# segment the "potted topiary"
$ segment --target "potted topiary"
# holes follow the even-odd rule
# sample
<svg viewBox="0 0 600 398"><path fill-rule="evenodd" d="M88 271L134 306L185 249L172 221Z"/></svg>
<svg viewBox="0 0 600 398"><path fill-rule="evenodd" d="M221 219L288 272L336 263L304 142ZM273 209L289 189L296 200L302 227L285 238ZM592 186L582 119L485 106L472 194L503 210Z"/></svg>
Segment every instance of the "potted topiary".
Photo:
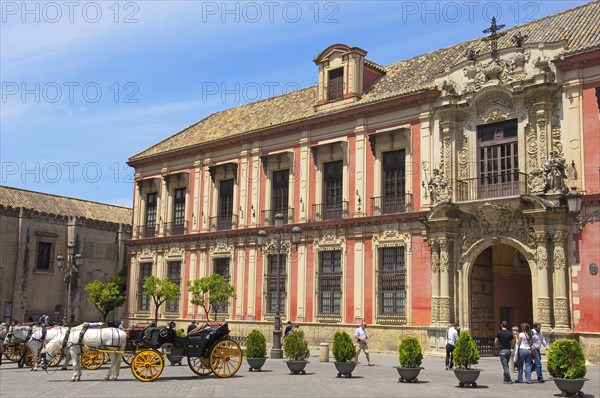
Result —
<svg viewBox="0 0 600 398"><path fill-rule="evenodd" d="M454 372L459 381L459 386L462 387L470 385L472 387L477 387L476 381L482 369L472 369L471 366L477 364L480 357L480 355L476 346L475 342L468 331L463 331L456 343L453 353Z"/></svg>
<svg viewBox="0 0 600 398"><path fill-rule="evenodd" d="M588 379L584 378L587 371L585 363L585 357L581 346L578 341L567 339L558 339L549 346L547 357L547 368L555 383L561 391L562 395L569 395L578 394L580 397L584 395L581 389Z"/></svg>
<svg viewBox="0 0 600 398"><path fill-rule="evenodd" d="M255 329L249 333L247 337L246 348L245 353L247 361L250 367L248 371L256 370L260 371L266 360L267 351L266 344L266 338L259 330Z"/></svg>
<svg viewBox="0 0 600 398"><path fill-rule="evenodd" d="M356 348L349 334L344 331L337 331L334 335L332 351L335 361L335 366L338 372L337 377L347 376L348 377L352 377L352 373L356 367L356 363L352 361L356 354Z"/></svg>
<svg viewBox="0 0 600 398"><path fill-rule="evenodd" d="M285 361L292 374L305 373L304 368L308 362L306 359L310 356L310 352L308 348L308 343L304 338L304 331L297 329L289 333L287 337L284 340L284 354L289 359Z"/></svg>
<svg viewBox="0 0 600 398"><path fill-rule="evenodd" d="M418 382L418 376L422 367L420 367L423 359L422 348L417 338L412 336L408 336L401 341L398 349L400 366L395 366L399 374L399 382Z"/></svg>

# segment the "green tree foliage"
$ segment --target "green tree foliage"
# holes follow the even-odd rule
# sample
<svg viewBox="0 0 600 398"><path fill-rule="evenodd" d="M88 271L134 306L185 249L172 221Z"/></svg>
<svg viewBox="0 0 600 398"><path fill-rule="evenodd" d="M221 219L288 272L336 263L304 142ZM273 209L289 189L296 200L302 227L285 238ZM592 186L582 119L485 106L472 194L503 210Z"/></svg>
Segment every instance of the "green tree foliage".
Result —
<svg viewBox="0 0 600 398"><path fill-rule="evenodd" d="M98 280L95 280L86 285L84 289L88 294L88 301L95 305L95 306L101 314L103 322L106 322L108 314L113 310L123 305L125 301L125 294L119 281L118 278L114 278L105 283Z"/></svg>
<svg viewBox="0 0 600 398"><path fill-rule="evenodd" d="M417 338L413 336L409 336L404 338L399 345L399 362L401 367L409 368L413 368L420 367L423 357L422 348Z"/></svg>
<svg viewBox="0 0 600 398"><path fill-rule="evenodd" d="M468 331L462 331L460 336L456 343L455 348L453 352L453 361L455 365L460 369L470 369L472 365L477 364L479 359L480 359L480 355L475 343Z"/></svg>
<svg viewBox="0 0 600 398"><path fill-rule="evenodd" d="M180 286L177 284L167 279L160 279L154 276L149 276L145 281L143 287L143 294L152 297L155 307L155 315L154 322L158 323L158 315L159 309L165 301L169 301L177 299L180 294Z"/></svg>
<svg viewBox="0 0 600 398"><path fill-rule="evenodd" d="M349 362L355 357L356 353L356 348L350 336L347 332L343 331L337 331L334 335L333 341L332 352L336 362Z"/></svg>
<svg viewBox="0 0 600 398"><path fill-rule="evenodd" d="M289 361L304 361L310 356L310 352L308 348L308 342L304 338L304 332L298 329L291 332L284 340L284 353Z"/></svg>
<svg viewBox="0 0 600 398"><path fill-rule="evenodd" d="M265 358L267 354L266 338L259 330L255 329L247 336L246 349L246 357L251 358Z"/></svg>
<svg viewBox="0 0 600 398"><path fill-rule="evenodd" d="M201 306L205 313L206 319L210 319L210 309L212 306L215 316L215 321L217 318L218 305L227 305L230 299L236 298L235 290L233 285L229 284L226 278L219 274L212 274L212 275L191 281L187 282L191 296L192 296L191 303L197 306Z"/></svg>
<svg viewBox="0 0 600 398"><path fill-rule="evenodd" d="M557 378L574 379L584 377L587 371L585 363L585 357L581 346L578 341L569 339L558 339L550 345L547 356L547 363L548 371L552 377Z"/></svg>

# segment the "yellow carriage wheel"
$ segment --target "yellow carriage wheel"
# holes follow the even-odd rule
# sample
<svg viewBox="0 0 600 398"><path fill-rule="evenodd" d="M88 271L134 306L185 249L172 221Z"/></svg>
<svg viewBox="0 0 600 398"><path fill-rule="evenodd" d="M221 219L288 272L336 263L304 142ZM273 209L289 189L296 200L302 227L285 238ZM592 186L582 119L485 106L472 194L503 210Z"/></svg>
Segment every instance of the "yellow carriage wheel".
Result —
<svg viewBox="0 0 600 398"><path fill-rule="evenodd" d="M104 353L100 352L95 352L89 351L91 352L86 352L82 353L81 358L81 366L89 370L95 370L101 367L104 362Z"/></svg>
<svg viewBox="0 0 600 398"><path fill-rule="evenodd" d="M139 381L148 382L156 380L160 375L164 368L164 361L162 355L158 352L154 350L145 350L136 354L132 359L131 368L133 374Z"/></svg>
<svg viewBox="0 0 600 398"><path fill-rule="evenodd" d="M28 350L27 356L26 358L26 362L25 362L27 366L32 367L33 365L33 354L31 350ZM37 364L40 364L41 362L41 352L38 352L38 355L36 359Z"/></svg>
<svg viewBox="0 0 600 398"><path fill-rule="evenodd" d="M228 339L220 341L212 348L210 355L210 366L216 376L223 378L232 377L239 369L242 362L242 350L236 342Z"/></svg>
<svg viewBox="0 0 600 398"><path fill-rule="evenodd" d="M53 353L51 358L49 358L48 366L51 367L57 367L63 359L64 358L62 350L58 350Z"/></svg>
<svg viewBox="0 0 600 398"><path fill-rule="evenodd" d="M211 369L208 358L198 357L188 357L188 365L193 372L200 376L206 376L212 373L212 369Z"/></svg>
<svg viewBox="0 0 600 398"><path fill-rule="evenodd" d="M18 362L22 355L23 354L22 347L20 344L17 344L8 346L5 352L6 357L13 362Z"/></svg>

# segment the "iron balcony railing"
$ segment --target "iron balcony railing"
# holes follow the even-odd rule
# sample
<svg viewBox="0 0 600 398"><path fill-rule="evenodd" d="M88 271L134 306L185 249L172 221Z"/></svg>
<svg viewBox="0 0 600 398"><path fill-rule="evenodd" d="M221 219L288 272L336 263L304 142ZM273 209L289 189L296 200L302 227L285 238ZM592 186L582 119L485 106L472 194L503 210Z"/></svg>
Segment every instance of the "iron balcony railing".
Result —
<svg viewBox="0 0 600 398"><path fill-rule="evenodd" d="M266 210L262 211L262 215L261 226L271 226L275 225L275 215L279 213L283 214L284 218L283 223L286 224L290 224L294 222L294 208L289 208L282 210Z"/></svg>
<svg viewBox="0 0 600 398"><path fill-rule="evenodd" d="M187 221L182 221L184 222L173 222L165 223L165 234L169 236L176 235L182 235L186 233L186 229Z"/></svg>
<svg viewBox="0 0 600 398"><path fill-rule="evenodd" d="M238 219L238 214L233 214L229 216L220 216L210 217L210 231L217 231L233 229L237 229Z"/></svg>
<svg viewBox="0 0 600 398"><path fill-rule="evenodd" d="M457 201L462 201L482 199L510 196L516 196L528 193L527 182L527 173L516 172L510 172L491 174L474 178L459 180L457 182Z"/></svg>
<svg viewBox="0 0 600 398"><path fill-rule="evenodd" d="M156 225L141 225L137 227L137 237L140 238L148 238L155 237L156 235Z"/></svg>
<svg viewBox="0 0 600 398"><path fill-rule="evenodd" d="M341 201L337 202L334 202L322 204L313 204L313 221L322 221L327 220L347 218L348 214L348 201Z"/></svg>
<svg viewBox="0 0 600 398"><path fill-rule="evenodd" d="M376 216L386 214L399 213L403 213L412 211L412 193L407 193L402 195L389 195L371 198L371 215Z"/></svg>

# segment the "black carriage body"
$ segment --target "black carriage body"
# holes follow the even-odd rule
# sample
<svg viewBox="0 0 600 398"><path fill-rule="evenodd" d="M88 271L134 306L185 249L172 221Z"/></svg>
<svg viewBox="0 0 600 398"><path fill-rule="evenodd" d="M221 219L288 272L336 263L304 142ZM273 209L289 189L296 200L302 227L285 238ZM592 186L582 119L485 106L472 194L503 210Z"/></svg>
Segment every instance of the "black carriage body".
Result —
<svg viewBox="0 0 600 398"><path fill-rule="evenodd" d="M165 345L170 345L170 354L174 356L197 357L208 357L211 349L215 344L229 335L228 323L225 323L219 326L207 326L199 332L183 337L178 337L175 330L164 326L150 328L143 331L143 335L139 339L142 347L154 349L159 349ZM130 336L128 342L135 346L136 344L135 336Z"/></svg>

